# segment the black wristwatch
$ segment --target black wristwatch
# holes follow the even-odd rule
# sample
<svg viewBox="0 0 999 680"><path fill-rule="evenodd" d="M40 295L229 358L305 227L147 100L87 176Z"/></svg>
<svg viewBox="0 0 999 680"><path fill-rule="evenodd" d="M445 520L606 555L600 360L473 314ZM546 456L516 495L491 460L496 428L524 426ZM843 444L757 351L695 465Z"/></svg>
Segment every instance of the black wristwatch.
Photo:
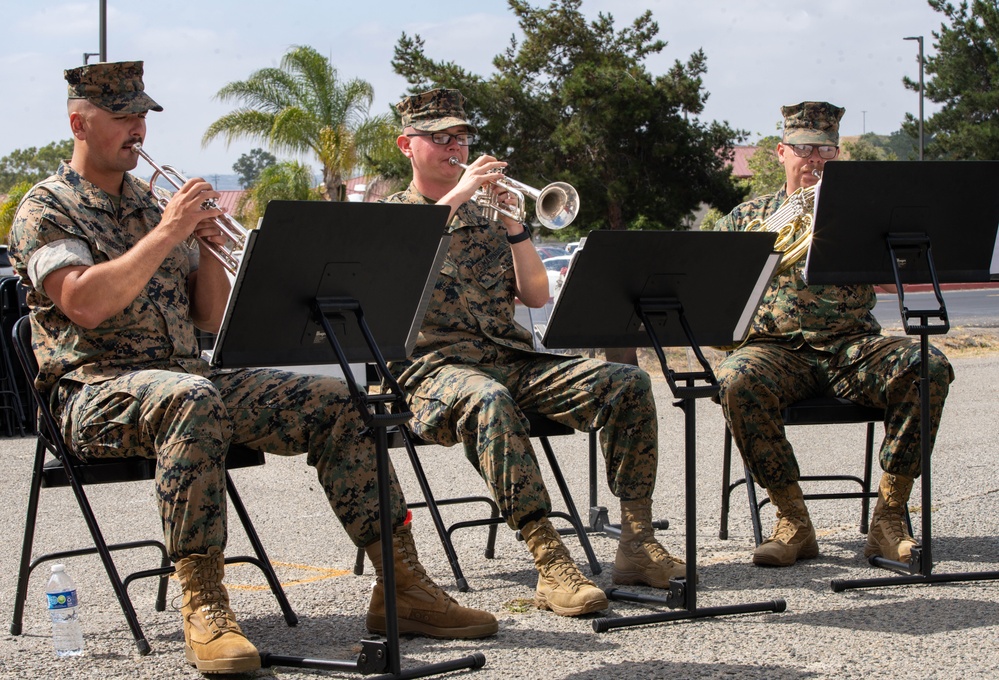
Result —
<svg viewBox="0 0 999 680"><path fill-rule="evenodd" d="M526 224L522 224L524 230L520 233L511 237L508 233L507 236L507 240L509 244L514 244L522 242L531 238L531 234Z"/></svg>

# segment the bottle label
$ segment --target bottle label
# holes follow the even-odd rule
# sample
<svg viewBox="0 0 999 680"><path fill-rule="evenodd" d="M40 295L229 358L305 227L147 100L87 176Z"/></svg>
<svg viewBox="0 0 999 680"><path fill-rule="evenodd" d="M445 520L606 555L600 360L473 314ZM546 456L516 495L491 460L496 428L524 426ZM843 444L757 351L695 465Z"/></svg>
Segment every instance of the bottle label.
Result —
<svg viewBox="0 0 999 680"><path fill-rule="evenodd" d="M64 609L78 606L77 591L75 590L56 593L46 593L48 601L48 609Z"/></svg>

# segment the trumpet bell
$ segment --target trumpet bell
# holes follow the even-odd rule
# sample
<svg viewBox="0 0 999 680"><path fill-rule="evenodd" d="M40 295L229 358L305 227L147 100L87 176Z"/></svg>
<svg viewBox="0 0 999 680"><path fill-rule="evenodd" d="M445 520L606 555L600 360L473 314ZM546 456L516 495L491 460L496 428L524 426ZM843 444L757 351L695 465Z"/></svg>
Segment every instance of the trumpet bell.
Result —
<svg viewBox="0 0 999 680"><path fill-rule="evenodd" d="M547 228L555 230L561 229L569 225L577 216L579 209L579 199L578 192L569 184L562 182L555 182L548 185L539 193L536 203L536 214L539 221Z"/></svg>

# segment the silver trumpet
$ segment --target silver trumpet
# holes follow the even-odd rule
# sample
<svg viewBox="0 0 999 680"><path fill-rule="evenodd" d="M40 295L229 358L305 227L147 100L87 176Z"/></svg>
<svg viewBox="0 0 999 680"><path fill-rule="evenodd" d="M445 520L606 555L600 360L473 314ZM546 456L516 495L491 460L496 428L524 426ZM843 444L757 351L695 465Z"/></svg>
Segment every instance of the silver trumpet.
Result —
<svg viewBox="0 0 999 680"><path fill-rule="evenodd" d="M218 260L230 275L235 276L245 244L247 230L227 212L212 220L225 238L224 242L220 243L194 236L187 243L193 248L195 237L204 245L213 257ZM175 190L180 190L189 179L169 165L158 165L142 148L141 142L132 145L133 151L144 159L155 170L149 181L150 189L161 208L165 208L170 200L156 193L155 186L158 177L162 177L173 186ZM202 209L214 209L218 207L215 199L206 199L202 204Z"/></svg>
<svg viewBox="0 0 999 680"><path fill-rule="evenodd" d="M523 223L526 215L525 196L529 197L536 202L536 215L540 223L551 230L561 229L569 225L577 216L579 209L579 193L569 184L562 182L554 182L539 190L511 178L505 176L485 188L480 188L472 197L476 204L491 211L490 218L496 220L500 214ZM499 185L517 198L516 206L506 206L499 203L496 189ZM451 157L448 163L467 169L468 165L461 163L457 157Z"/></svg>

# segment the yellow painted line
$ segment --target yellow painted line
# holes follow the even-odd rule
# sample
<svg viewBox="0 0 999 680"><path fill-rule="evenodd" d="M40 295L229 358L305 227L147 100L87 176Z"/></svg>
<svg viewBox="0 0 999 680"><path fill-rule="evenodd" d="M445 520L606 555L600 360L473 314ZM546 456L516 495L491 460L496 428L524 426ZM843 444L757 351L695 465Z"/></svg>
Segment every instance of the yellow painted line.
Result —
<svg viewBox="0 0 999 680"><path fill-rule="evenodd" d="M310 572L310 575L281 582L283 588L319 581L351 574L352 570L335 569L319 567L309 565L279 562L271 562L276 569L285 568ZM253 568L259 573L258 569L251 563L240 562L226 565L227 576L225 586L231 590L256 591L271 589L266 583L262 585L236 584L229 583L228 576L238 568ZM174 573L170 578L177 578Z"/></svg>

